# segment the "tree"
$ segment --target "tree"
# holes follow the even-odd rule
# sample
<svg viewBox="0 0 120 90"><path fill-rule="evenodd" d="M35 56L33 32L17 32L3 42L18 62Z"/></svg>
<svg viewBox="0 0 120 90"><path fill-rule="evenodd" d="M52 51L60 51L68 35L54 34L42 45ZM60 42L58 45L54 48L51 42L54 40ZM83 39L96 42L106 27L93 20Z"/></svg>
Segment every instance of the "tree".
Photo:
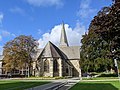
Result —
<svg viewBox="0 0 120 90"><path fill-rule="evenodd" d="M87 67L84 65L87 65L88 69L86 70L95 71L101 69L106 70L104 69L108 69L112 67L113 67L114 63L113 60L114 58L120 61L120 28L120 0L113 0L115 1L112 6L108 7L105 7L101 9L91 22L88 30L89 30L88 34L84 35L82 41L81 39L82 44L81 49L81 61L83 65L80 66ZM84 70L85 72L85 69Z"/></svg>
<svg viewBox="0 0 120 90"><path fill-rule="evenodd" d="M16 37L15 39L10 41L5 44L3 53L4 57L3 62L4 62L4 66L2 67L6 68L6 72L14 72L15 70L26 69L27 66L28 69L28 73L29 71L28 75L29 77L31 70L30 72L31 68L30 68L31 66L33 57L35 52L36 52L36 48L38 47L38 44L35 39L31 36L19 35L21 36Z"/></svg>
<svg viewBox="0 0 120 90"><path fill-rule="evenodd" d="M119 62L120 60L120 42L119 44L120 40L120 0L114 0L115 2L111 7L107 7L103 8L93 20L92 19L91 26L94 27L95 27L94 30L96 33L100 35L103 39L104 40L109 44L109 49L110 53L109 54L109 58L110 56L112 60L113 59L116 58ZM113 52L114 50L114 54Z"/></svg>
<svg viewBox="0 0 120 90"><path fill-rule="evenodd" d="M102 39L99 35L94 32L94 30L90 30L88 34L84 35L82 41L81 39L82 44L81 49L81 56L80 54L81 58L81 65L82 69L84 72L97 71L104 71L108 69L110 65L111 67L112 65L111 66L111 61L107 56L107 54L110 52L106 49L108 49L108 45L106 41L102 40Z"/></svg>

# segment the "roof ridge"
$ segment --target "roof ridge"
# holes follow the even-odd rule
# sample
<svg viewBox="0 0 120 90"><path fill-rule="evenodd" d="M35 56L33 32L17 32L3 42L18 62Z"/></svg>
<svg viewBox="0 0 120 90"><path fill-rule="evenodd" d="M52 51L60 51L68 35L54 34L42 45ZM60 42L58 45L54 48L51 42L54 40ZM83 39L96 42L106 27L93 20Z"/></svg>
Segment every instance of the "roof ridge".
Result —
<svg viewBox="0 0 120 90"><path fill-rule="evenodd" d="M60 53L59 52L56 48L59 48L57 47L53 44L53 43L49 41L44 48L41 54L42 56L42 53L44 57L61 57Z"/></svg>

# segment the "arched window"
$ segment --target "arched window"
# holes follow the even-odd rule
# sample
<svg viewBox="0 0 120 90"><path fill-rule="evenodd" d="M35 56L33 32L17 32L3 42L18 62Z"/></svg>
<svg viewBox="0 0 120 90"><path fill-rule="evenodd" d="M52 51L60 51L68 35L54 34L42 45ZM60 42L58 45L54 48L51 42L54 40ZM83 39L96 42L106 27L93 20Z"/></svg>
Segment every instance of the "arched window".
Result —
<svg viewBox="0 0 120 90"><path fill-rule="evenodd" d="M44 72L49 72L49 62L50 61L46 60L44 62Z"/></svg>
<svg viewBox="0 0 120 90"><path fill-rule="evenodd" d="M53 71L56 72L58 71L58 63L56 59L54 60L53 61Z"/></svg>
<svg viewBox="0 0 120 90"><path fill-rule="evenodd" d="M66 73L68 73L68 68L66 68Z"/></svg>

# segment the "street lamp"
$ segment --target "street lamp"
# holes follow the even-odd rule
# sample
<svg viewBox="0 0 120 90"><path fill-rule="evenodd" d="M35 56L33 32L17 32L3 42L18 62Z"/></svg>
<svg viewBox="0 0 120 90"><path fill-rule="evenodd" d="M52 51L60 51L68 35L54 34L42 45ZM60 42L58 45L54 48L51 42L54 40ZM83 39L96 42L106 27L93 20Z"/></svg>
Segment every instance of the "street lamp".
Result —
<svg viewBox="0 0 120 90"><path fill-rule="evenodd" d="M120 77L118 65L117 60L116 58L112 58L114 59L115 68L117 69L117 74L120 82ZM115 49L112 51L112 52L114 56L115 50Z"/></svg>
<svg viewBox="0 0 120 90"><path fill-rule="evenodd" d="M115 67L116 67L119 80L120 82L120 78L118 65L116 58L114 59Z"/></svg>

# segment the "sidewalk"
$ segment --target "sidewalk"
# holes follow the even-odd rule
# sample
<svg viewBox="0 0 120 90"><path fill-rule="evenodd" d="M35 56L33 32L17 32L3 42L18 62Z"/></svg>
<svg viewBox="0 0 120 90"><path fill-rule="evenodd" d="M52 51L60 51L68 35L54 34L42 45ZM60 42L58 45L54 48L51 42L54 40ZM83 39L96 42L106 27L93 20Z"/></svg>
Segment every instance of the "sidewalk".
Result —
<svg viewBox="0 0 120 90"><path fill-rule="evenodd" d="M64 79L62 80L58 80L51 83L45 84L46 85L37 86L32 88L26 89L24 90L67 90L71 88L73 86L78 82L80 81L77 79L78 80L74 79Z"/></svg>
<svg viewBox="0 0 120 90"><path fill-rule="evenodd" d="M68 80L68 83L62 87L56 90L68 90L72 87L81 80Z"/></svg>
<svg viewBox="0 0 120 90"><path fill-rule="evenodd" d="M49 83L44 85L38 86L32 88L26 89L24 90L49 90L50 87L53 87L60 84L62 82L52 82L54 83Z"/></svg>

